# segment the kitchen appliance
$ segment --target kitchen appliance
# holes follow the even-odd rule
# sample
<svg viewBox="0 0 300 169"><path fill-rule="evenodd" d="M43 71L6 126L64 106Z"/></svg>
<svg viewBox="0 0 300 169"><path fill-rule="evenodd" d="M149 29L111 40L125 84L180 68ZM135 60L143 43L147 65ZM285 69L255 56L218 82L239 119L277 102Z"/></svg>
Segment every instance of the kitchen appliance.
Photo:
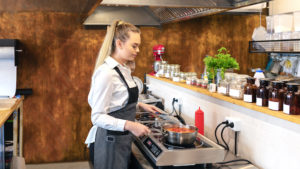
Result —
<svg viewBox="0 0 300 169"><path fill-rule="evenodd" d="M153 72L149 74L155 75L158 71L160 67L160 65L162 62L163 61L162 56L164 53L165 49L164 45L158 44L160 45L155 45L153 48L153 55L155 58L155 60L153 66Z"/></svg>
<svg viewBox="0 0 300 169"><path fill-rule="evenodd" d="M214 163L223 161L225 156L225 150L221 147L210 140L204 136L198 133L196 138L193 144L185 145L174 145L168 142L164 136L162 130L162 126L169 124L181 124L176 118L165 112L165 113L157 115L153 115L148 112L137 112L136 117L136 121L145 125L148 126L151 132L148 136L139 137L135 137L135 144L153 166L156 168L185 166L187 168L200 164Z"/></svg>

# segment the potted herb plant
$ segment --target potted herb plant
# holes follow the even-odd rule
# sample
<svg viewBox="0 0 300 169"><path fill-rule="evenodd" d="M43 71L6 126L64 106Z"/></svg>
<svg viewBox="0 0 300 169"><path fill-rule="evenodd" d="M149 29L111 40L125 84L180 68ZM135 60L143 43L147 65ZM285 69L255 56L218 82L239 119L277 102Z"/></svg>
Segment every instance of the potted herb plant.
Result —
<svg viewBox="0 0 300 169"><path fill-rule="evenodd" d="M214 56L216 57L210 56L208 56L204 58L204 62L206 67L206 70L208 74L208 78L212 80L212 83L215 83L215 79L217 75L218 71L219 72L222 79L224 79L224 75L226 70L229 69L239 69L239 65L236 60L235 58L231 57L231 54L229 54L227 49L224 47L220 47L222 48L218 49L218 53Z"/></svg>

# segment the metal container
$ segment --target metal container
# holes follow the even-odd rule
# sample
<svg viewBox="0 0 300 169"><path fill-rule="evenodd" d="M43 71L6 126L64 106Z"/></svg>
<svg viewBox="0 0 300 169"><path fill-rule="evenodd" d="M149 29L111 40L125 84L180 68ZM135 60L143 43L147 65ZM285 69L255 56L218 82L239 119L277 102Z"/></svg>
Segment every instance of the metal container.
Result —
<svg viewBox="0 0 300 169"><path fill-rule="evenodd" d="M164 137L166 138L169 143L176 145L189 145L193 144L196 139L197 135L198 129L197 127L193 126L178 124L166 124L168 125L164 125L163 128ZM169 130L173 128L178 128L188 130L192 130L192 132L179 132L171 131Z"/></svg>

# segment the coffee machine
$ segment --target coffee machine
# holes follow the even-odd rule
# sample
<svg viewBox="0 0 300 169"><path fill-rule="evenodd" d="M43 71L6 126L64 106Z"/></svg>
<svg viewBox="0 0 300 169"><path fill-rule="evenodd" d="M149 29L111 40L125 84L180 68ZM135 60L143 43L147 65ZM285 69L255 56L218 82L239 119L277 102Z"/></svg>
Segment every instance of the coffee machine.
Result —
<svg viewBox="0 0 300 169"><path fill-rule="evenodd" d="M155 75L159 69L159 67L163 60L162 57L165 51L165 49L164 45L158 44L159 45L155 45L153 48L153 55L155 58L155 60L153 66L153 71L149 74Z"/></svg>

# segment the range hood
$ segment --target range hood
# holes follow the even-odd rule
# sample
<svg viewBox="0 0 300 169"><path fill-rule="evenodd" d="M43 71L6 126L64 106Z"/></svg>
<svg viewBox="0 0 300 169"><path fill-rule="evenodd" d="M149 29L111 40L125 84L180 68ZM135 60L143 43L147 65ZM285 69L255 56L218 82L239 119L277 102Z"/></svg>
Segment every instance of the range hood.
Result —
<svg viewBox="0 0 300 169"><path fill-rule="evenodd" d="M231 10L240 8L252 5L265 2L269 2L271 0L103 0L99 5L90 16L89 15L83 24L85 28L90 29L104 29L108 25L115 19L120 19L138 26L144 26L159 27L163 24L173 22L199 17L225 12Z"/></svg>

